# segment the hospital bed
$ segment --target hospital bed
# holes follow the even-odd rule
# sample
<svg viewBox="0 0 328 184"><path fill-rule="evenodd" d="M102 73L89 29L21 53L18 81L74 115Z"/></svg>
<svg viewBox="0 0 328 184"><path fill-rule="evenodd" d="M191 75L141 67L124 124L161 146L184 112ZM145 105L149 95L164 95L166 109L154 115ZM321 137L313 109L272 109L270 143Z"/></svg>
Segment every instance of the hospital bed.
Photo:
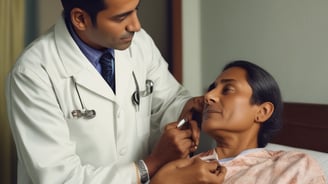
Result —
<svg viewBox="0 0 328 184"><path fill-rule="evenodd" d="M275 150L296 150L301 151L307 153L317 160L324 170L324 171L328 179L328 104L295 103L288 102L284 103L283 122L283 127L282 129L267 146L268 149Z"/></svg>

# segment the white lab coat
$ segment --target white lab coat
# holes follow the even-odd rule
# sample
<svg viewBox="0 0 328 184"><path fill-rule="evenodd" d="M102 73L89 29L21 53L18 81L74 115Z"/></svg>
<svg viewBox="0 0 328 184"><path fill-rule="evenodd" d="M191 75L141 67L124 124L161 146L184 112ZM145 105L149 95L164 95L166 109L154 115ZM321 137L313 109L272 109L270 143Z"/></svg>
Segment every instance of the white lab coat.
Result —
<svg viewBox="0 0 328 184"><path fill-rule="evenodd" d="M128 49L121 51L115 49L116 79L116 96L108 85L83 54L70 36L63 19L60 19L53 29L31 44L20 57L8 77L6 94L10 125L17 148L18 156L18 183L44 183L49 184L70 183L74 184L87 183L105 184L112 183L137 183L136 171L133 162L143 158L149 153L151 145L159 134L160 121L176 121L182 108L189 96L185 89L180 86L167 69L167 65L149 35L143 30L135 34L132 44ZM138 112L130 99L136 88L132 74L133 70L135 74L141 91L145 89L145 82L147 78L154 82L154 92L146 97L141 97L140 108ZM82 109L72 77L76 80L77 87L85 107L96 111L96 117L92 119L74 118L71 114L71 110Z"/></svg>

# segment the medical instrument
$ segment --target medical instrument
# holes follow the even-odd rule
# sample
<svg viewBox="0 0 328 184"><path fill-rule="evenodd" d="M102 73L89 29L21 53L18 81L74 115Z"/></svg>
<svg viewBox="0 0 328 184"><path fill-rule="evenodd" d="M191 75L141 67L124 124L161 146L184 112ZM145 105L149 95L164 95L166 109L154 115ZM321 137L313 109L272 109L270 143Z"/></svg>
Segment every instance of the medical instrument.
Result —
<svg viewBox="0 0 328 184"><path fill-rule="evenodd" d="M148 80L147 78L146 83L146 89L144 91L140 91L139 88L139 86L134 72L132 70L132 73L134 80L136 88L136 90L132 95L131 100L132 98L132 102L135 106L137 110L138 111L139 111L140 101L140 97L145 97L149 95L153 92L153 88L154 84L152 80Z"/></svg>
<svg viewBox="0 0 328 184"><path fill-rule="evenodd" d="M71 77L74 83L76 91L78 95L79 99L82 109L82 110L77 109L72 111L71 113L74 118L79 118L83 117L85 119L91 119L95 117L96 115L96 111L94 110L89 110L87 109L82 101L81 97L80 96L79 90L78 90L76 81L74 77L73 76Z"/></svg>
<svg viewBox="0 0 328 184"><path fill-rule="evenodd" d="M177 128L181 128L187 121L185 119L181 119L183 120L180 120L177 126Z"/></svg>
<svg viewBox="0 0 328 184"><path fill-rule="evenodd" d="M136 106L137 110L138 111L139 111L140 99L140 94L138 82L137 83L136 77L133 71L132 72L132 73L136 87L136 91L132 94L132 103Z"/></svg>

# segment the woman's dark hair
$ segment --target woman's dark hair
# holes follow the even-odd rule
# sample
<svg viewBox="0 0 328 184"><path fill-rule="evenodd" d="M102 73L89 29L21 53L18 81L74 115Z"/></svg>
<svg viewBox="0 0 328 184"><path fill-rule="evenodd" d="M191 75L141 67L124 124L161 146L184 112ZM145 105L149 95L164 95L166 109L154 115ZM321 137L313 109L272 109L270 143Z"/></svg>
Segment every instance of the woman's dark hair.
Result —
<svg viewBox="0 0 328 184"><path fill-rule="evenodd" d="M252 89L252 95L250 101L251 104L259 105L265 102L271 102L274 106L274 110L272 116L268 120L261 124L260 130L258 136L258 147L265 147L270 140L274 134L280 130L282 126L282 118L283 104L281 94L279 87L277 83L270 73L269 73L259 66L248 61L241 60L237 60L227 64L223 69L223 71L233 67L238 67L244 69L246 72L246 77L248 83Z"/></svg>
<svg viewBox="0 0 328 184"><path fill-rule="evenodd" d="M93 24L94 25L96 26L96 18L99 11L106 9L105 0L61 0L62 5L64 10L64 16L66 21L70 21L70 14L72 9L75 8L79 8L83 10L88 13L90 17Z"/></svg>

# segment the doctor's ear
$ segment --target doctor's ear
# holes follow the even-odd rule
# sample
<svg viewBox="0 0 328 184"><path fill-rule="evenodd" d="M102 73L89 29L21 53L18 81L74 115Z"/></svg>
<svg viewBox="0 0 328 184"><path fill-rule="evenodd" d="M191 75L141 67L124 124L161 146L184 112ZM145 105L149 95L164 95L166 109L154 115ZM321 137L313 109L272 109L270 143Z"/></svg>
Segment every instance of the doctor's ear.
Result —
<svg viewBox="0 0 328 184"><path fill-rule="evenodd" d="M73 8L71 11L71 21L73 25L77 30L82 31L86 29L89 24L91 24L90 16L83 10L79 8Z"/></svg>
<svg viewBox="0 0 328 184"><path fill-rule="evenodd" d="M254 121L258 123L262 123L269 119L274 111L274 105L270 102L265 102L260 105L259 104L259 108L256 114L255 119Z"/></svg>

